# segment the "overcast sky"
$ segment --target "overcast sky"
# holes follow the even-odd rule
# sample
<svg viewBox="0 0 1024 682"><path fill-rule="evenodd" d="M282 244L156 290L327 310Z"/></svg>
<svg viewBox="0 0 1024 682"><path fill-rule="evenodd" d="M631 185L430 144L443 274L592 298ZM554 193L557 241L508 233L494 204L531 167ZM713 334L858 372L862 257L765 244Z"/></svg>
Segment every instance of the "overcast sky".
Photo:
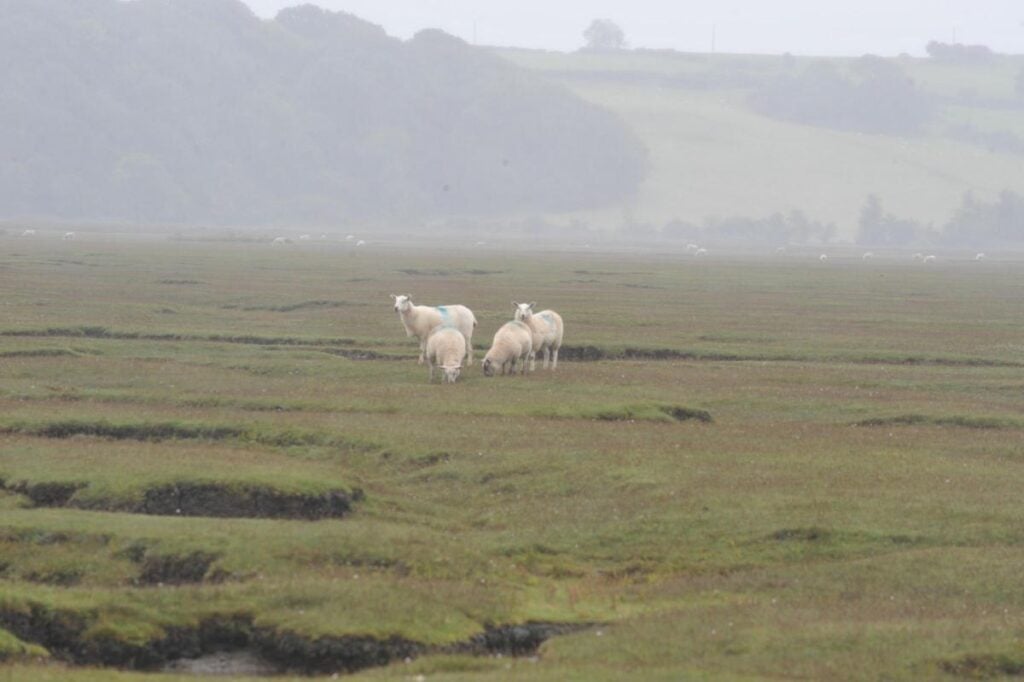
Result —
<svg viewBox="0 0 1024 682"><path fill-rule="evenodd" d="M594 17L609 18L624 28L630 46L695 51L709 51L714 32L717 51L835 55L921 53L928 40L986 44L1000 52L1024 53L1024 0L853 0L842 2L823 0L720 0L716 2L655 0L315 0L311 3L329 9L346 11L384 27L389 34L406 39L420 29L437 27L475 43L572 51L582 44L581 32ZM246 0L257 14L270 18L281 8L299 4L298 0Z"/></svg>

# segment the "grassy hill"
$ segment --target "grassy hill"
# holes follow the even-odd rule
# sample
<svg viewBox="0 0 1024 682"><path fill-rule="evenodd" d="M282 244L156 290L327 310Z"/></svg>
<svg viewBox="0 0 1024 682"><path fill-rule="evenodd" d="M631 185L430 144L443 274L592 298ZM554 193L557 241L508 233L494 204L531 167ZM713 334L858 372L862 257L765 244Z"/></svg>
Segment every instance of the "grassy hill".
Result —
<svg viewBox="0 0 1024 682"><path fill-rule="evenodd" d="M635 201L612 210L573 214L601 226L618 226L626 222L650 223L657 228L675 219L699 223L707 217L760 216L800 209L813 219L837 224L839 236L850 238L855 232L858 213L868 194L877 194L887 210L901 217L942 225L969 190L986 201L1005 188L1024 193L1024 144L1014 151L989 149L1001 140L1024 142L1024 95L1015 91L1015 80L1024 67L1023 57L996 57L985 63L969 65L908 58L891 60L935 106L922 130L904 135L843 131L778 120L756 113L749 104L751 93L782 74L827 61L842 73L853 69L857 60L796 58L791 56L718 55L644 51L569 54L507 49L498 53L516 64L542 72L587 99L617 113L640 137L650 150L651 170Z"/></svg>

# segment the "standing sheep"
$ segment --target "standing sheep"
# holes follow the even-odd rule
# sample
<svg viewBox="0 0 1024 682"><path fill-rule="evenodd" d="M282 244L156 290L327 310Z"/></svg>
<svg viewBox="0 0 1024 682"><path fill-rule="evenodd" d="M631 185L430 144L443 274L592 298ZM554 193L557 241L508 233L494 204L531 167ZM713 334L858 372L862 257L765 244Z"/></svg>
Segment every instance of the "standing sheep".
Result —
<svg viewBox="0 0 1024 682"><path fill-rule="evenodd" d="M420 341L420 355L417 363L424 364L426 344L431 330L438 326L450 326L461 332L466 342L466 366L472 365L473 353L471 344L473 332L477 324L477 320L471 310L464 305L428 306L414 305L410 295L391 295L396 313L397 312L409 337L417 337Z"/></svg>
<svg viewBox="0 0 1024 682"><path fill-rule="evenodd" d="M425 351L426 359L429 369L429 380L433 381L434 365L442 367L442 383L455 383L459 376L461 369L461 362L466 353L466 340L462 333L453 327L437 326L430 333L428 337Z"/></svg>
<svg viewBox="0 0 1024 682"><path fill-rule="evenodd" d="M532 332L524 323L514 320L506 323L496 332L492 345L485 357L482 365L485 376L493 376L498 366L504 376L507 367L510 374L515 374L516 362L521 362L521 374L525 374L527 370L527 361L532 352Z"/></svg>
<svg viewBox="0 0 1024 682"><path fill-rule="evenodd" d="M515 308L514 319L528 325L532 335L532 350L530 356L530 371L535 371L535 359L538 352L542 351L544 355L543 368L547 369L550 361L552 370L557 368L558 353L563 340L563 321L560 315L552 310L546 310L536 313L532 310L536 303L519 303L512 301Z"/></svg>

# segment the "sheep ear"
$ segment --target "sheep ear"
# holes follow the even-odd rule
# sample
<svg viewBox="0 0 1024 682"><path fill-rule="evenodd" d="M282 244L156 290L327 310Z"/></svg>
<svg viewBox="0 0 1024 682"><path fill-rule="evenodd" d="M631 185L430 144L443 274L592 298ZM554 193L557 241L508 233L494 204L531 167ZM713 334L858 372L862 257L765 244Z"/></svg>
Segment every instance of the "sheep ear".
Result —
<svg viewBox="0 0 1024 682"><path fill-rule="evenodd" d="M398 296L394 294L389 294L389 295L392 299L397 300Z"/></svg>
<svg viewBox="0 0 1024 682"><path fill-rule="evenodd" d="M518 309L519 303L513 300L512 302L512 306Z"/></svg>
<svg viewBox="0 0 1024 682"><path fill-rule="evenodd" d="M537 302L531 302L528 304L528 308L532 309L535 307L536 303Z"/></svg>

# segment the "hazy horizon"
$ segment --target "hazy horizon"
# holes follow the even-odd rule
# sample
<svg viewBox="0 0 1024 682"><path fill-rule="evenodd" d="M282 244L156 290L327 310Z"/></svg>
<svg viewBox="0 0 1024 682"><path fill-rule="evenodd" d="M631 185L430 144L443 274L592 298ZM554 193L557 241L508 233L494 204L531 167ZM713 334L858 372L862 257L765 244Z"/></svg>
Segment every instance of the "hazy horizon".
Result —
<svg viewBox="0 0 1024 682"><path fill-rule="evenodd" d="M565 51L575 50L583 44L582 31L593 18L608 18L623 27L629 47L704 52L714 48L717 52L784 53L831 56L871 53L891 56L904 53L923 56L926 43L932 40L986 45L999 52L1024 54L1024 5L1006 0L928 2L924 0L889 2L874 0L839 7L805 0L783 0L771 4L748 0L732 0L716 3L670 3L659 0L598 0L594 2L571 0L557 4L528 0L512 3L478 3L471 0L389 0L385 4L368 0L317 0L310 4L350 13L381 26L391 35L405 39L425 28L439 28L472 43ZM245 0L258 16L272 17L281 9L303 3L296 0Z"/></svg>

